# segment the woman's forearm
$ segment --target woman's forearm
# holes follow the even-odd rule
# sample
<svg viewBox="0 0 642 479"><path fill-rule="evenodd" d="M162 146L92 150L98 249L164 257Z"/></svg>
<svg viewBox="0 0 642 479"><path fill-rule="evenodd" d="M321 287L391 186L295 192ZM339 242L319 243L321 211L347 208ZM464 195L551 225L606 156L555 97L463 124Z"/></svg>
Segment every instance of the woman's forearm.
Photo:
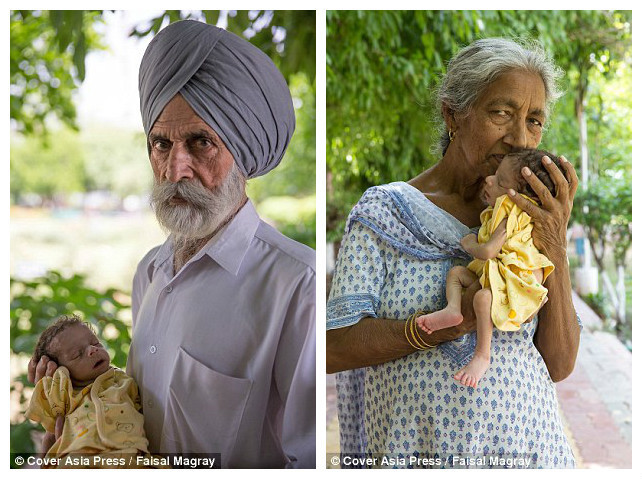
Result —
<svg viewBox="0 0 642 479"><path fill-rule="evenodd" d="M573 370L579 346L580 330L572 300L572 295L568 263L565 254L557 258L549 257L555 266L555 270L546 281L546 286L549 290L548 301L539 312L539 320L534 342L545 362L552 380L558 382L569 376Z"/></svg>
<svg viewBox="0 0 642 479"><path fill-rule="evenodd" d="M408 342L405 331L405 321L367 317L352 326L326 331L326 365L328 374L346 370L377 365L403 357L416 351ZM431 346L457 338L475 329L475 317L472 306L472 301L474 294L479 288L475 286L467 289L462 300L462 312L465 320L458 326L436 331L429 335L420 330L417 330L423 340Z"/></svg>

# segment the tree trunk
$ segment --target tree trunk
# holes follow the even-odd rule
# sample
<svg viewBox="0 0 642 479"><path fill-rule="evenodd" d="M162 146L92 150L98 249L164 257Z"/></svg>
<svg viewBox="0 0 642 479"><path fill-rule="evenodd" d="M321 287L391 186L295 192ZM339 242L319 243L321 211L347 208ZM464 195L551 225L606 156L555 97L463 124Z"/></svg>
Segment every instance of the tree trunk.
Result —
<svg viewBox="0 0 642 479"><path fill-rule="evenodd" d="M622 324L624 324L626 320L626 298L625 275L625 270L623 265L618 265L617 269L618 277L616 288L618 299L618 310L617 314L619 322Z"/></svg>
<svg viewBox="0 0 642 479"><path fill-rule="evenodd" d="M609 301L613 306L616 321L619 323L620 322L619 313L619 305L618 296L606 272L605 271L601 273L602 281L604 289L608 296Z"/></svg>
<svg viewBox="0 0 642 479"><path fill-rule="evenodd" d="M581 184L584 191L588 189L589 174L588 155L587 122L584 107L586 89L587 81L582 77L586 75L580 70L580 77L578 89L578 95L576 99L576 115L579 127L579 140L581 164ZM583 267L587 269L591 266L590 255L585 254ZM584 250L588 253L590 243L587 235L584 240ZM588 207L584 205L584 214L588 213Z"/></svg>

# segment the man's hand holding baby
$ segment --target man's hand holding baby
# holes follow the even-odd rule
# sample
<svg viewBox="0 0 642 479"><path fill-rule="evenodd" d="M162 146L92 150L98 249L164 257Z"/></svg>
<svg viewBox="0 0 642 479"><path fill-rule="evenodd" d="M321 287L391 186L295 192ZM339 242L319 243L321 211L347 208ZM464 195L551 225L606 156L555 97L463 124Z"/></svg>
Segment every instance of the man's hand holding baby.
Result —
<svg viewBox="0 0 642 479"><path fill-rule="evenodd" d="M45 355L43 355L40 359L36 365L33 358L30 359L28 366L28 378L29 382L35 384L40 381L43 377L47 376L52 377L54 373L58 367L57 363Z"/></svg>
<svg viewBox="0 0 642 479"><path fill-rule="evenodd" d="M52 377L58 367L57 363L46 356L42 356L36 365L33 358L30 359L28 366L28 381L34 384L38 383L43 377L47 376ZM42 442L42 450L46 452L51 448L57 439L61 436L64 424L64 416L59 416L56 418L55 433L45 432Z"/></svg>

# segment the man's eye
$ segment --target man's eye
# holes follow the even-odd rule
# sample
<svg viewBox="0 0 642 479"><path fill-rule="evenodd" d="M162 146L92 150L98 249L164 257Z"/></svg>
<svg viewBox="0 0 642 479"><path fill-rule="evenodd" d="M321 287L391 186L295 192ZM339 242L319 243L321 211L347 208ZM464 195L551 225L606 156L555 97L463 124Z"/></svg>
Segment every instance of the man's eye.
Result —
<svg viewBox="0 0 642 479"><path fill-rule="evenodd" d="M160 151L165 151L168 147L168 142L164 140L155 140L152 144L153 148Z"/></svg>
<svg viewBox="0 0 642 479"><path fill-rule="evenodd" d="M539 128L541 128L543 127L543 123L537 119L536 118L532 118L530 121L533 125Z"/></svg>
<svg viewBox="0 0 642 479"><path fill-rule="evenodd" d="M212 144L211 140L207 138L198 138L195 143L198 148L206 148L211 146Z"/></svg>

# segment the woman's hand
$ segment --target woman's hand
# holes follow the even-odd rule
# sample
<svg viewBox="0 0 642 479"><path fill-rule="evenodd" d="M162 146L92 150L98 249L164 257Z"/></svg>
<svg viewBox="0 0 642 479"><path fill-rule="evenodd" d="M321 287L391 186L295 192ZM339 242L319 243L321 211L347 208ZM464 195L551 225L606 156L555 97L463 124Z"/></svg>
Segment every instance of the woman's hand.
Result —
<svg viewBox="0 0 642 479"><path fill-rule="evenodd" d="M516 205L531 216L534 225L533 232L533 243L546 256L552 256L557 260L566 253L566 234L575 195L579 183L575 170L570 162L560 155L560 160L564 169L564 173L552 162L548 156L543 156L542 161L556 187L556 193L554 197L545 185L526 167L522 168L522 175L537 194L541 203L541 207L536 205L517 194L513 189L509 190L509 195Z"/></svg>
<svg viewBox="0 0 642 479"><path fill-rule="evenodd" d="M539 319L534 339L534 343L545 362L551 379L555 382L565 379L573 370L579 347L580 328L577 322L572 297L570 279L566 254L566 233L574 198L578 185L578 180L574 168L564 157L560 157L562 168L565 170L563 174L548 157L544 156L542 162L556 186L555 198L541 181L527 168L522 168L522 174L538 196L541 202L541 208L510 190L509 195L518 206L531 216L533 224L533 241L536 247L555 264L555 272L549 276L546 283L549 290L549 300L541 309L538 315Z"/></svg>

